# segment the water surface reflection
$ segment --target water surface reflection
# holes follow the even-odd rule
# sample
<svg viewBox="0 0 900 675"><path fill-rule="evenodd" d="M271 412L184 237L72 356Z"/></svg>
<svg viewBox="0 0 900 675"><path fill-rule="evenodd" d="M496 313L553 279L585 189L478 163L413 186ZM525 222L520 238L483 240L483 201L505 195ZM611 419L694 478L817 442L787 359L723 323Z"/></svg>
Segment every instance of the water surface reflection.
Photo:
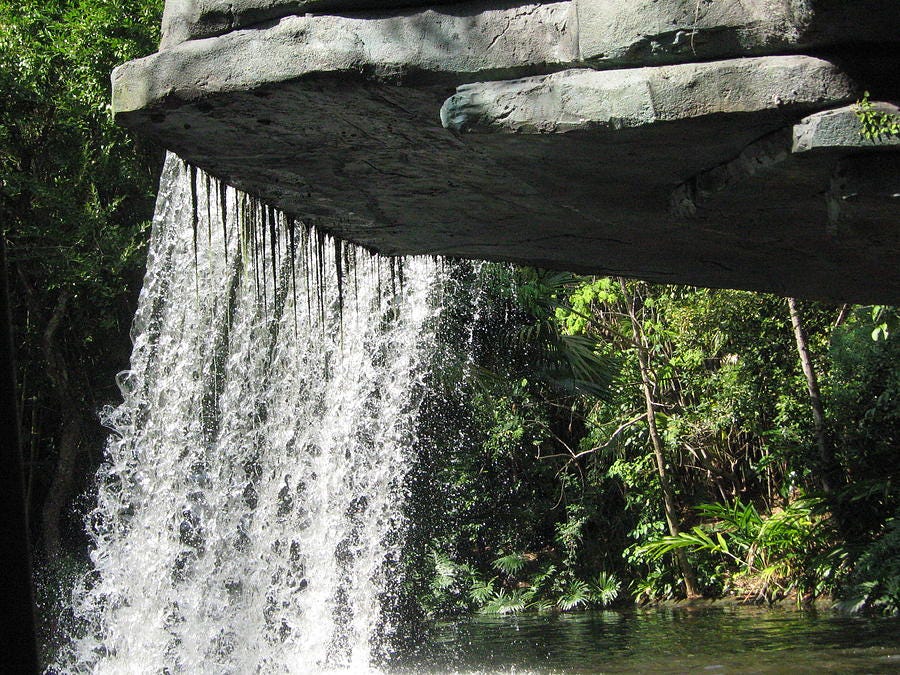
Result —
<svg viewBox="0 0 900 675"><path fill-rule="evenodd" d="M748 607L707 607L667 608L554 615L481 616L439 623L428 640L394 672L401 673L789 673L873 673L900 672L900 619L851 618L830 613L764 609Z"/></svg>

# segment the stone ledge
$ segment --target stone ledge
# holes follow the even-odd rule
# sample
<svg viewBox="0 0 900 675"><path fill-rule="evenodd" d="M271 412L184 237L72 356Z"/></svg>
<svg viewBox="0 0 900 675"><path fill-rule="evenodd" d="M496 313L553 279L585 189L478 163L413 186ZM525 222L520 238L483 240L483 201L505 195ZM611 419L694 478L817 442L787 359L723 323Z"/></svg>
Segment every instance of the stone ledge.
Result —
<svg viewBox="0 0 900 675"><path fill-rule="evenodd" d="M718 114L751 113L772 109L809 111L843 102L856 96L858 91L853 82L837 67L827 61L805 56L772 56L699 63L609 71L573 70L511 81L464 84L441 107L441 119L444 126L456 132L555 133L604 128L617 129Z"/></svg>
<svg viewBox="0 0 900 675"><path fill-rule="evenodd" d="M308 13L346 13L434 5L432 0L209 0L166 0L162 23L162 36L160 49L167 49L187 40L207 38L292 15L300 15ZM445 0L442 4L452 4L454 0Z"/></svg>
<svg viewBox="0 0 900 675"><path fill-rule="evenodd" d="M860 122L856 114L857 110L855 104L840 108L821 112L807 117L793 127L792 153L803 153L827 151L870 150L900 150L900 137L890 136L872 140L863 137L860 132ZM872 102L872 109L889 114L900 115L900 107L888 102Z"/></svg>
<svg viewBox="0 0 900 675"><path fill-rule="evenodd" d="M790 52L858 42L898 41L897 28L900 24L900 2L891 0L574 0L577 5L580 56L589 64L598 67L647 65Z"/></svg>
<svg viewBox="0 0 900 675"><path fill-rule="evenodd" d="M311 224L387 254L433 254L510 261L579 272L635 276L659 282L763 290L799 296L865 302L900 302L900 271L894 262L900 253L900 204L877 193L857 200L843 191L839 228L832 227L827 199L837 158L827 153L773 163L751 150L757 141L781 130L784 151L789 153L791 128L807 113L854 98L856 89L828 62L802 57L775 58L776 63L809 64L812 81L780 90L774 81L765 86L792 104L753 110L738 97L685 103L680 119L659 119L662 110L676 111L662 94L655 105L657 118L638 124L586 125L560 133L447 133L436 114L451 92L444 84L411 87L357 78L300 78L255 89L214 93L170 108L164 102L119 115L120 121L156 139L203 169ZM690 215L670 211L672 190L711 169L731 163L731 168L698 182L702 192ZM734 73L746 72L750 63L768 63L768 58L730 63ZM611 78L641 76L637 71L578 74ZM659 94L683 81L677 75L659 84ZM762 103L762 90L752 86L750 99ZM677 72L697 72L679 65Z"/></svg>
<svg viewBox="0 0 900 675"><path fill-rule="evenodd" d="M869 242L876 249L882 249L889 255L897 227L897 217L900 212L900 153L891 153L877 156L867 154L842 157L836 162L826 197L828 205L829 231L833 236L852 237Z"/></svg>
<svg viewBox="0 0 900 675"><path fill-rule="evenodd" d="M196 100L217 93L254 90L265 85L308 77L350 77L420 84L441 82L455 84L468 80L510 76L571 65L578 58L570 2L558 2L501 9L492 9L488 3L466 4L467 12L451 14L431 10L359 17L325 16L290 16L265 29L236 30L215 38L188 41L170 49L122 65L113 72L113 112L124 113L162 104Z"/></svg>
<svg viewBox="0 0 900 675"><path fill-rule="evenodd" d="M717 197L735 187L745 185L760 175L779 169L790 157L790 132L786 129L781 129L748 145L737 157L715 167L703 171L676 188L671 195L671 213L674 218L683 220L694 217L703 207L708 205Z"/></svg>
<svg viewBox="0 0 900 675"><path fill-rule="evenodd" d="M579 25L579 45L582 58L590 63L634 64L647 65L720 57L724 55L753 55L780 50L798 43L802 35L802 26L810 21L812 12L809 8L793 13L789 3L775 3L764 0L744 0L740 2L711 2L700 0L628 0L624 2L598 2L591 0L576 0Z"/></svg>
<svg viewBox="0 0 900 675"><path fill-rule="evenodd" d="M900 302L900 200L894 196L900 169L891 154L819 137L813 149L791 153L792 129L805 116L854 100L864 84L883 97L897 96L900 62L892 44L899 2L878 0L715 0L691 36L672 34L680 49L591 53L587 38L604 26L576 15L579 0L513 5L485 1L351 13L352 0L333 0L336 13L278 17L211 38L189 40L117 69L114 75L114 109L120 122L152 138L212 174L324 230L387 254L433 254L508 261L580 272L633 276L660 282L762 290L807 297L863 302ZM826 60L798 55L711 60L714 55L741 56L752 50L796 50L807 44L837 44L887 34L885 44L852 44ZM233 7L283 9L294 6L277 0L249 0ZM764 24L768 19L812 11L809 23ZM626 12L646 5L598 0L594 6ZM657 9L696 7L696 1L659 0ZM875 183L867 172L872 156L885 177ZM637 33L639 40L669 30L668 24ZM705 62L648 68L646 63L700 60ZM825 17L858 17L859 22L822 24ZM895 14L862 16L878 6ZM610 71L617 63L641 68Z"/></svg>
<svg viewBox="0 0 900 675"><path fill-rule="evenodd" d="M898 42L897 27L900 23L900 3L892 0L615 0L569 0L578 23L577 43L581 59L598 68L674 63L731 57L764 55L863 42ZM385 9L402 15L416 8L449 14L475 14L485 9L506 10L526 4L515 0L476 3L453 0L430 1L426 0L167 0L164 12L161 49L169 49L184 41L212 37L294 15L368 15Z"/></svg>

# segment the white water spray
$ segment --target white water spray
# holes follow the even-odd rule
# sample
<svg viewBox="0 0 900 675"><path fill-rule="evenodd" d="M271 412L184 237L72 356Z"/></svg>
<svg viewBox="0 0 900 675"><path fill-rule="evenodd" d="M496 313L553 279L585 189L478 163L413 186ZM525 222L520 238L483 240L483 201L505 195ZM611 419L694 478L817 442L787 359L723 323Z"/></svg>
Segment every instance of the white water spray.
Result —
<svg viewBox="0 0 900 675"><path fill-rule="evenodd" d="M115 432L100 477L98 505L91 515L94 572L76 596L75 614L82 630L58 666L59 670L107 673L305 673L369 667L386 579L383 562L398 554L402 483L410 466L413 429L436 312L433 293L442 281L441 265L429 259L406 259L401 267L303 228L168 156L162 178L145 281L134 325L131 370L119 376L125 401L106 420Z"/></svg>

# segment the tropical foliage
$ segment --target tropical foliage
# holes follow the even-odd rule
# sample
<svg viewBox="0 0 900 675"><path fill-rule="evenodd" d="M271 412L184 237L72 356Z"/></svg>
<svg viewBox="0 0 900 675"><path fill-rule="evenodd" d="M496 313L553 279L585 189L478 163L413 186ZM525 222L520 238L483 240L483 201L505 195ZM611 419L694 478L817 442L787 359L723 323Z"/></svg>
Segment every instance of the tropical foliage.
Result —
<svg viewBox="0 0 900 675"><path fill-rule="evenodd" d="M155 49L162 0L127 2L119 0L27 0L23 2L0 2L0 221L8 249L17 338L22 426L27 430L27 490L34 521L39 527L40 550L52 556L79 539L80 523L69 521L74 499L98 458L103 435L95 411L116 397L113 374L126 366L129 348L127 334L142 273L147 225L152 209L158 154L140 147L112 122L109 107L109 73L115 65Z"/></svg>
<svg viewBox="0 0 900 675"><path fill-rule="evenodd" d="M705 522L675 536L661 537L642 546L643 551L656 559L676 549L685 548L694 552L712 553L724 559L725 563L735 569L731 580L739 585L745 599L772 600L783 597L792 591L798 590L803 595L817 591L816 583L809 587L814 547L823 541L817 530L825 521L813 514L822 501L815 499L798 499L764 517L760 514L753 504L745 504L737 500L730 504L713 503L697 505L696 511Z"/></svg>
<svg viewBox="0 0 900 675"><path fill-rule="evenodd" d="M143 272L146 241L161 153L140 145L113 124L109 107L109 74L116 64L154 51L163 0L25 0L18 2L0 1L0 206L0 233L7 246L17 354L19 414L25 442L26 493L37 558L39 617L44 634L52 636L73 577L83 566L87 555L81 515L105 438L96 411L117 398L114 374L127 366L130 348L128 333ZM52 649L48 638L43 650Z"/></svg>
<svg viewBox="0 0 900 675"><path fill-rule="evenodd" d="M540 555L516 553L503 556L494 560L491 565L492 576L488 576L468 563L455 563L445 554L434 552L432 556L434 571L430 587L429 610L434 614L449 610L476 610L483 613L504 614L526 611L567 611L610 606L618 599L621 585L616 576L601 571L588 581L575 577L564 567L548 558L542 561Z"/></svg>
<svg viewBox="0 0 900 675"><path fill-rule="evenodd" d="M876 561L891 553L897 500L898 379L896 338L872 330L894 310L794 302L826 412L824 436L836 459L840 480L829 493L790 311L782 298L743 292L653 285L611 278L590 278L488 265L460 280L459 306L479 317L465 344L449 338L439 362L452 363L452 354L475 353L469 371L459 362L450 381L433 383L421 435L425 446L415 484L427 491L427 507L413 497L411 512L418 544L430 553L418 558L419 597L427 612L557 610L599 603L589 592L601 572L619 581L618 595L642 601L684 598L689 574L696 593L715 596L731 594L744 601L807 601L820 595L847 596L846 605L887 611L891 606L892 573L874 583ZM566 336L583 336L585 353L574 359L562 356ZM668 482L668 505L661 478Z"/></svg>

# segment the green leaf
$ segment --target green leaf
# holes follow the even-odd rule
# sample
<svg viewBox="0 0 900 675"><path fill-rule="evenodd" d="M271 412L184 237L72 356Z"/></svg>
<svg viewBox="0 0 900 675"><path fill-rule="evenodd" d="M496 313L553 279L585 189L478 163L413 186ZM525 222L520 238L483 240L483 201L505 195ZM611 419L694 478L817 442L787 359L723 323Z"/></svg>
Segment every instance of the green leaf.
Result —
<svg viewBox="0 0 900 675"><path fill-rule="evenodd" d="M524 555L520 553L513 553L494 560L491 566L509 576L513 576L525 567L527 561Z"/></svg>

